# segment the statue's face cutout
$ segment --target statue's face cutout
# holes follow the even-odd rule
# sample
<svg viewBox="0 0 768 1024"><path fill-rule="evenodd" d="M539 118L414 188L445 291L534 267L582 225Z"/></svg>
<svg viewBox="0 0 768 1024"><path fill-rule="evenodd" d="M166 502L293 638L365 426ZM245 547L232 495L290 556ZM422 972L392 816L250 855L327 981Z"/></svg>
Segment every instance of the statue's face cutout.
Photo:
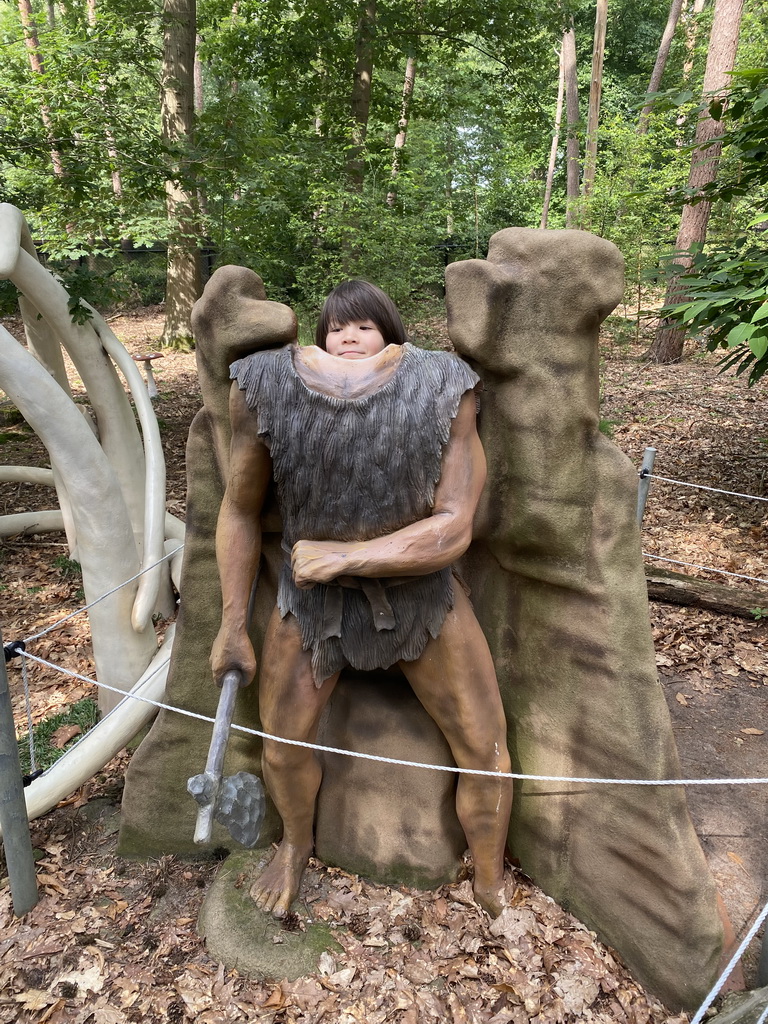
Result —
<svg viewBox="0 0 768 1024"><path fill-rule="evenodd" d="M350 322L343 325L332 324L326 337L326 351L331 355L347 359L362 359L378 354L386 347L386 342L379 328L371 319Z"/></svg>

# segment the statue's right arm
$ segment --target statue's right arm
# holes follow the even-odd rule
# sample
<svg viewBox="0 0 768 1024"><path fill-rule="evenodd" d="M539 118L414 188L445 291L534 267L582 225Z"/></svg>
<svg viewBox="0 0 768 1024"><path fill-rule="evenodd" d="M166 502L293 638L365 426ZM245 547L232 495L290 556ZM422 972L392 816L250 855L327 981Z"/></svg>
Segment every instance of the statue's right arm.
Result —
<svg viewBox="0 0 768 1024"><path fill-rule="evenodd" d="M238 670L244 686L251 682L256 670L256 659L248 634L247 611L251 588L258 568L261 552L261 534L260 517L272 472L271 457L263 439L258 436L256 416L247 406L244 394L234 382L230 396L230 416L232 431L229 478L219 514L216 536L216 552L222 595L222 618L220 630L212 648L211 661L214 679L219 686L226 671Z"/></svg>

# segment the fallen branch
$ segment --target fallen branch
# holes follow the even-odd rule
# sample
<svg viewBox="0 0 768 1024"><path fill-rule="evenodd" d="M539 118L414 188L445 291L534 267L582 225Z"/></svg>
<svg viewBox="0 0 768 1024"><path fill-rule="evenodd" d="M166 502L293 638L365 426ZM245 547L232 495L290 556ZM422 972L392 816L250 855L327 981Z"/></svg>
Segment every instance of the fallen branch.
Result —
<svg viewBox="0 0 768 1024"><path fill-rule="evenodd" d="M645 572L649 599L689 607L694 607L754 620L753 608L768 609L768 590L760 590L753 587L745 589L722 584L646 565Z"/></svg>

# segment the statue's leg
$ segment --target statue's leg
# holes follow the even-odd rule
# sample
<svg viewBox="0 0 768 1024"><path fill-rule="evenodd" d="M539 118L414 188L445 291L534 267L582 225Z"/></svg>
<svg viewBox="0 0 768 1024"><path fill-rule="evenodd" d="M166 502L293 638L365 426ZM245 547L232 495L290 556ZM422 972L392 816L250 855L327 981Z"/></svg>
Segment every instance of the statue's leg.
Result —
<svg viewBox="0 0 768 1024"><path fill-rule="evenodd" d="M321 770L313 751L265 739L263 750L263 771L267 789L283 821L283 838L273 859L253 886L251 893L258 907L280 918L287 913L298 892L302 874L313 848L313 824L316 798L321 779ZM310 654L302 650L299 626L292 614L282 620L276 608L269 622L262 650L262 664L259 682L259 703L262 728L273 735L309 742L314 741L321 713L338 679L338 674L328 678L319 688L315 686L311 670Z"/></svg>
<svg viewBox="0 0 768 1024"><path fill-rule="evenodd" d="M399 663L416 695L446 737L458 766L491 771L510 772L511 765L506 742L506 723L493 663L486 641L468 599L460 587L456 587L455 607L448 615L438 638L430 639L418 661ZM498 916L503 906L500 892L503 882L503 862L512 797L512 780L461 774L457 789L457 813L465 833L474 863L474 891L477 902L493 916Z"/></svg>

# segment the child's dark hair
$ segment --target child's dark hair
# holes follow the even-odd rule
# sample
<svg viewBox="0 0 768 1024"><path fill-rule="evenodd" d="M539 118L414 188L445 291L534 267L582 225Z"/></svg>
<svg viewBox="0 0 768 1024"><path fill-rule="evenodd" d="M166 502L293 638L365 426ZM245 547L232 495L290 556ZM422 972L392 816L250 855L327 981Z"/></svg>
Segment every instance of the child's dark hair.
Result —
<svg viewBox="0 0 768 1024"><path fill-rule="evenodd" d="M377 326L387 344L403 344L408 341L407 333L397 308L391 299L378 287L362 280L353 279L341 283L329 294L322 309L315 333L315 342L318 347L325 349L326 338L332 326L340 327L354 321L370 320Z"/></svg>

